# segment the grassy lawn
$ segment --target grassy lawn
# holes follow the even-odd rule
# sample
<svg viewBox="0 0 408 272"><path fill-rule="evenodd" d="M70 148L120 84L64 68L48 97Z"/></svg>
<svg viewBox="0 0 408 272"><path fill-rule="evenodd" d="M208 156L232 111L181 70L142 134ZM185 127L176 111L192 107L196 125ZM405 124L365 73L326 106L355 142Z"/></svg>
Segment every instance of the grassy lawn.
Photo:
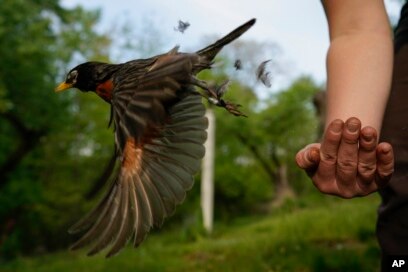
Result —
<svg viewBox="0 0 408 272"><path fill-rule="evenodd" d="M210 237L198 232L192 235L186 235L185 231L174 229L151 234L138 250L128 247L117 256L106 260L102 254L95 257L86 257L84 251L74 252L64 251L57 253L34 257L22 257L0 266L0 271L148 271L377 271L379 264L379 250L374 236L376 212L379 201L377 195L362 199L346 200L327 198L317 201L298 201L290 203L266 216L257 216L238 219L228 225L216 225L214 234Z"/></svg>

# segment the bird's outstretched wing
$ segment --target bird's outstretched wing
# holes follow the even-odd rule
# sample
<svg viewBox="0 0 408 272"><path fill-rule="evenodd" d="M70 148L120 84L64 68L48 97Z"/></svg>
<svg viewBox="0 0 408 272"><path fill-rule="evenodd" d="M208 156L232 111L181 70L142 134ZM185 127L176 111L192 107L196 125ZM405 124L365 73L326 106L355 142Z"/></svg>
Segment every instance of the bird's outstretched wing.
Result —
<svg viewBox="0 0 408 272"><path fill-rule="evenodd" d="M196 94L192 85L199 86L212 93L205 83L193 77L202 70L210 68L214 58L222 47L239 37L256 22L252 19L216 42L192 54L178 53L177 47L165 54L148 59L132 61L124 64L122 69L115 73L113 93L111 101L112 109L112 118L115 128L115 142L121 165L113 179L107 193L96 207L80 221L70 229L71 233L86 231L84 235L72 246L73 250L87 245L91 245L90 256L110 246L107 257L114 255L132 238L135 246L139 245L153 226L160 226L165 218L173 213L176 205L183 201L186 193L193 185L193 175L199 170L200 162L205 152L203 145L207 136L206 129L208 125L200 95ZM237 105L222 100L222 106L235 115L243 115L237 109Z"/></svg>
<svg viewBox="0 0 408 272"><path fill-rule="evenodd" d="M179 54L176 47L168 53L160 56L152 60L135 61L126 66L114 80L114 86L112 101L112 117L115 127L115 142L119 153L122 154L127 140L130 137L135 138L136 144L140 145L154 137L156 132L163 126L168 117L168 109L182 97L192 92L192 88L189 84L190 80L192 65L191 55L185 54Z"/></svg>
<svg viewBox="0 0 408 272"><path fill-rule="evenodd" d="M203 145L206 139L207 120L204 116L205 112L201 97L190 88L181 84L182 80L177 77L177 67L170 68L165 65L162 69L152 69L144 75L143 80L139 81L136 90L130 82L123 82L120 90L114 96L112 103L116 144L121 161L121 165L106 194L97 206L79 222L69 230L73 233L87 231L71 248L76 249L88 245L92 246L89 255L94 254L110 246L107 257L114 255L132 238L134 246L138 246L152 227L161 225L164 219L173 213L177 204L183 202L187 190L191 189L193 182L193 175L199 170L200 162L205 152Z"/></svg>

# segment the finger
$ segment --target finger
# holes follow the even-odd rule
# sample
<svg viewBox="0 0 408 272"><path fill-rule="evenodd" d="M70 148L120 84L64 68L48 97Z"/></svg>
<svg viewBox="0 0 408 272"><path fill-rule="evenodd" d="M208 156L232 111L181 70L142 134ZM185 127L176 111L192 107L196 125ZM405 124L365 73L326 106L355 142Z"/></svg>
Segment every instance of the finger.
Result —
<svg viewBox="0 0 408 272"><path fill-rule="evenodd" d="M296 162L299 167L305 170L316 168L318 166L320 159L320 144L318 143L314 143L308 145L297 153L296 156Z"/></svg>
<svg viewBox="0 0 408 272"><path fill-rule="evenodd" d="M376 178L376 182L379 188L381 188L388 184L388 183L391 178L394 171L394 155L392 146L389 143L383 142L378 145L376 150L377 152L377 165Z"/></svg>
<svg viewBox="0 0 408 272"><path fill-rule="evenodd" d="M376 182L366 183L362 181L359 181L358 180L356 188L357 187L356 191L355 196L365 196L377 191L378 191L378 187ZM359 176L358 179L360 179ZM373 179L374 181L374 176Z"/></svg>
<svg viewBox="0 0 408 272"><path fill-rule="evenodd" d="M320 149L320 162L313 181L315 185L321 192L333 194L338 191L335 182L336 165L338 148L341 140L343 128L344 124L342 120L336 119L329 124L325 132Z"/></svg>
<svg viewBox="0 0 408 272"><path fill-rule="evenodd" d="M376 158L377 136L377 132L374 128L370 127L364 127L361 131L359 140L358 163L358 170L357 168L359 178L358 181L359 181L358 185L363 188L371 184L374 180L376 169L377 160Z"/></svg>
<svg viewBox="0 0 408 272"><path fill-rule="evenodd" d="M354 117L350 117L345 123L339 148L338 152L337 165L336 178L338 187L340 192L344 192L345 196L352 195L355 190L356 186L356 180L358 160L358 142L360 133L361 125L360 120Z"/></svg>

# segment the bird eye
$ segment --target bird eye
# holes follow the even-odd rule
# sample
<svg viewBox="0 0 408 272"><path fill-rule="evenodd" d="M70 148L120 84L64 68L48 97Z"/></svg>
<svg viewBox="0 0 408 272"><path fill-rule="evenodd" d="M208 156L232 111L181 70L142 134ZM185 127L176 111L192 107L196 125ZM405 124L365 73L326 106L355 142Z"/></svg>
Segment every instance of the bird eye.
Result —
<svg viewBox="0 0 408 272"><path fill-rule="evenodd" d="M77 75L78 77L78 71L76 70L74 70L70 72L67 76L66 82L70 82L75 83L76 81Z"/></svg>

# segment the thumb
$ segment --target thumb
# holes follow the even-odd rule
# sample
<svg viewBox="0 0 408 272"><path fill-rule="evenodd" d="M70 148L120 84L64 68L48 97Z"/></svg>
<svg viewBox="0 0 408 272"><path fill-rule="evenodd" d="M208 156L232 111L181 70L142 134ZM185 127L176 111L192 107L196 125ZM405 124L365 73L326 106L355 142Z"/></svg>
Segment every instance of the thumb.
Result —
<svg viewBox="0 0 408 272"><path fill-rule="evenodd" d="M393 149L392 147L389 143L383 142L377 146L377 166L376 181L377 185L381 188L388 184L394 171L394 158Z"/></svg>
<svg viewBox="0 0 408 272"><path fill-rule="evenodd" d="M319 165L320 159L320 143L314 143L308 145L299 151L296 155L296 162L299 167L307 171L314 170Z"/></svg>

